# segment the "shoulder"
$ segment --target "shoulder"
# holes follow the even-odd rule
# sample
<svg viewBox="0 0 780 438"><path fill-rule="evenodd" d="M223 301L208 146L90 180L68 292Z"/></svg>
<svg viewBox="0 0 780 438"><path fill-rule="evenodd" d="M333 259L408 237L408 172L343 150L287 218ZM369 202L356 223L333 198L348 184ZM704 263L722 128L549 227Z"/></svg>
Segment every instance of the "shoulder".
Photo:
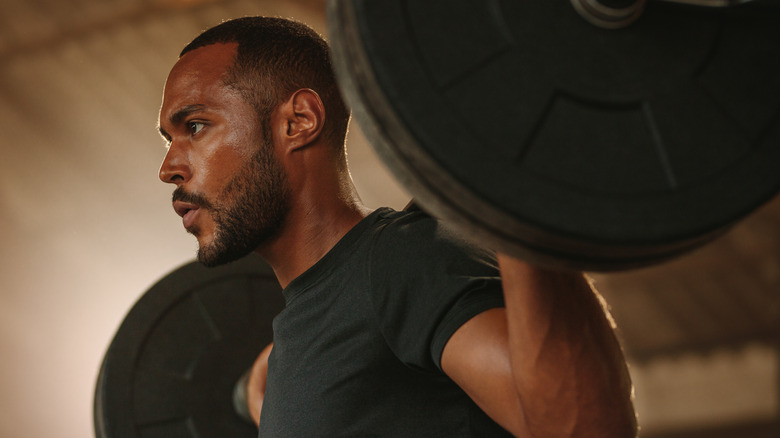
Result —
<svg viewBox="0 0 780 438"><path fill-rule="evenodd" d="M444 223L422 211L401 211L387 210L379 216L371 237L370 264L373 274L381 276L410 276L410 281L420 275L428 276L437 272L442 274L486 277L499 275L494 253L467 240L452 230Z"/></svg>
<svg viewBox="0 0 780 438"><path fill-rule="evenodd" d="M445 344L454 331L473 316L487 309L504 306L499 274L493 253L472 244L450 230L446 225L422 212L393 212L378 220L374 233L369 264L369 296L383 336L395 355L405 363L413 364L429 371L440 372L440 357Z"/></svg>
<svg viewBox="0 0 780 438"><path fill-rule="evenodd" d="M372 259L381 261L392 260L396 263L400 260L412 260L412 264L443 263L447 264L465 262L481 265L491 272L497 268L494 252L471 242L455 232L444 223L421 210L401 211L387 209L380 212L372 237Z"/></svg>

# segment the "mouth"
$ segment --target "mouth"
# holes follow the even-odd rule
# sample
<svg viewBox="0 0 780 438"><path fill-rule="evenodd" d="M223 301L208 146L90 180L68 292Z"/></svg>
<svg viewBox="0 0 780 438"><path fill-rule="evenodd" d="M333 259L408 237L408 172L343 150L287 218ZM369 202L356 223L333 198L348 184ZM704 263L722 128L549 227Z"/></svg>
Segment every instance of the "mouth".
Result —
<svg viewBox="0 0 780 438"><path fill-rule="evenodd" d="M200 209L198 205L190 203L178 201L173 201L173 207L176 213L181 217L184 228L189 230L193 225L198 213Z"/></svg>

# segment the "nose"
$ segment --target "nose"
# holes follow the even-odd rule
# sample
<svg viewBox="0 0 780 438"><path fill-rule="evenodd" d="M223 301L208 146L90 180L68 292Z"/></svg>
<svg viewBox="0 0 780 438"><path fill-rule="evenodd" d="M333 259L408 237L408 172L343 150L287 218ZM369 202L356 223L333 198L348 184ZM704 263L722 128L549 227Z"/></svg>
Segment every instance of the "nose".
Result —
<svg viewBox="0 0 780 438"><path fill-rule="evenodd" d="M181 184L189 180L192 175L191 167L186 155L179 147L172 143L169 148L159 170L159 177L161 181L166 183Z"/></svg>

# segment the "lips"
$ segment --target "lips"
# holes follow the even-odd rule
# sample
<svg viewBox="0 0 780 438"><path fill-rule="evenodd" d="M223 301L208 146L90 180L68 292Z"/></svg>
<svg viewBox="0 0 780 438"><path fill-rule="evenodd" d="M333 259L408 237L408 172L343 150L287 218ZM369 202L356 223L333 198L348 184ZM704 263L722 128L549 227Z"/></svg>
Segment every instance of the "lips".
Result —
<svg viewBox="0 0 780 438"><path fill-rule="evenodd" d="M185 229L190 229L194 222L200 209L200 207L196 204L179 201L173 201L173 207L175 211L178 215L182 217L183 225Z"/></svg>

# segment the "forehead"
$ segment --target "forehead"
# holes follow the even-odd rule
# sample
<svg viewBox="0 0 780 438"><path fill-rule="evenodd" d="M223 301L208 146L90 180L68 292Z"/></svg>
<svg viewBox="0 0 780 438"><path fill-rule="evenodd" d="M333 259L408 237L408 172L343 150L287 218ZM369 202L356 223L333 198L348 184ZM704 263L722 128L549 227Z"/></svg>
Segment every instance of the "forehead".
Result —
<svg viewBox="0 0 780 438"><path fill-rule="evenodd" d="M213 44L190 51L181 57L171 70L165 85L161 110L161 120L165 117L166 113L174 112L179 108L189 105L212 105L218 102L226 93L233 94L223 83L223 77L225 73L233 63L236 52L237 44Z"/></svg>

